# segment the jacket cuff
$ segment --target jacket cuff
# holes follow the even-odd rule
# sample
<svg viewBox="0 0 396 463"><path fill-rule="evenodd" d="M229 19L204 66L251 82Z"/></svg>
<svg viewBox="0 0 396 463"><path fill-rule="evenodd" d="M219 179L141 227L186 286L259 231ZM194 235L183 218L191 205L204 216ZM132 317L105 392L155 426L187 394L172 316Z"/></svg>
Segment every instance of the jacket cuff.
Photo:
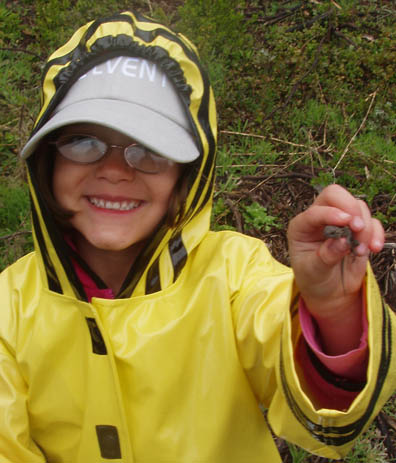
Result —
<svg viewBox="0 0 396 463"><path fill-rule="evenodd" d="M365 381L368 358L368 326L365 301L363 302L362 313L362 333L358 347L344 354L336 356L329 356L323 352L320 334L315 321L309 312L302 298L300 298L299 305L299 316L301 328L304 339L308 346L310 351L320 362L328 371L339 377L358 382Z"/></svg>
<svg viewBox="0 0 396 463"><path fill-rule="evenodd" d="M361 382L351 381L344 377L338 376L331 371L323 364L319 360L301 336L295 354L295 358L300 368L303 379L304 388L317 408L324 408L345 411L349 408L353 401L365 386L365 381Z"/></svg>

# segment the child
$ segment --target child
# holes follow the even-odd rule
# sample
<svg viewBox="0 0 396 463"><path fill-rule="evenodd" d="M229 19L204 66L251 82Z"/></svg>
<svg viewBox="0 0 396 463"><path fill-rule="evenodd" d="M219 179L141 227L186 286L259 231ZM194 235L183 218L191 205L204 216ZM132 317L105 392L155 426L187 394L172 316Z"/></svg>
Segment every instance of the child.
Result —
<svg viewBox="0 0 396 463"><path fill-rule="evenodd" d="M32 135L21 154L27 163L31 196L35 251L19 260L1 274L0 349L0 453L2 462L102 462L112 460L127 462L218 463L277 462L281 461L260 407L268 408L268 421L275 433L315 453L335 459L345 454L395 389L394 315L382 302L373 274L367 264L367 254L381 250L384 238L382 227L371 215L366 205L335 184L325 189L309 209L292 220L288 232L293 271L275 261L261 241L232 232L209 232L209 226L215 166L216 118L213 95L194 48L186 38L138 14L127 12L87 24L50 57L44 71L42 108ZM349 226L360 243L351 257L346 239L324 239L325 225ZM342 264L344 281L339 277Z"/></svg>

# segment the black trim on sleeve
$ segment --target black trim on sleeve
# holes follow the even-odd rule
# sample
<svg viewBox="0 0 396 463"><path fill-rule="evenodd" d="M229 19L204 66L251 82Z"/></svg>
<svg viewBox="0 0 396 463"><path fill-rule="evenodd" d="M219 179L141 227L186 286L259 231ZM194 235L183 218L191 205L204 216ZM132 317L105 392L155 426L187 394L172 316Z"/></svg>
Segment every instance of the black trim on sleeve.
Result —
<svg viewBox="0 0 396 463"><path fill-rule="evenodd" d="M358 392L362 390L367 382L361 382L353 381L341 376L337 375L329 370L319 359L312 350L308 344L306 344L306 350L312 364L323 379L327 382L338 388L342 389L346 391L354 392Z"/></svg>

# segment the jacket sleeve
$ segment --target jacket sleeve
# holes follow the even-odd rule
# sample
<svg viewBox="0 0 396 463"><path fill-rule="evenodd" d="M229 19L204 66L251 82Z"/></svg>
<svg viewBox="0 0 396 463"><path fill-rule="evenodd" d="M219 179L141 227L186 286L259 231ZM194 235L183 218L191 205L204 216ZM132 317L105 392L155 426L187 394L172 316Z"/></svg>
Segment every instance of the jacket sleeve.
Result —
<svg viewBox="0 0 396 463"><path fill-rule="evenodd" d="M317 409L304 384L303 376L295 359L296 348L301 338L301 331L297 309L298 293L294 285L292 272L271 259L263 250L258 249L250 258L243 283L233 302L233 314L240 360L258 400L268 409L268 420L274 432L279 436L304 448L308 451L328 458L339 459L346 455L359 435L364 432L396 388L396 362L394 342L396 325L395 314L382 301L373 273L368 266L365 283L368 323L369 358L365 385L347 409L341 411L323 408Z"/></svg>
<svg viewBox="0 0 396 463"><path fill-rule="evenodd" d="M41 451L30 436L29 419L27 409L28 388L16 360L15 347L17 343L16 331L18 323L18 308L14 306L17 302L18 298L10 287L4 272L0 277L0 292L2 299L0 314L0 461L6 463L28 462L33 463L42 463L46 461Z"/></svg>

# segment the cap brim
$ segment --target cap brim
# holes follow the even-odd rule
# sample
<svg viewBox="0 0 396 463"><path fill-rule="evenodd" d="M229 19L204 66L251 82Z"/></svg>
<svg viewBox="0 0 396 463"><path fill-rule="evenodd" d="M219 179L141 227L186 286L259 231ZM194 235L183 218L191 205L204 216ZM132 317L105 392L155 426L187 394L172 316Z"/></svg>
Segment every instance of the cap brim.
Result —
<svg viewBox="0 0 396 463"><path fill-rule="evenodd" d="M51 132L67 125L79 123L92 123L102 125L123 133L156 153L176 162L181 163L192 162L200 156L192 134L178 124L158 113L140 105L117 100L103 99L90 100L69 105L57 113L35 134L28 141L21 152L21 156L24 160L33 153L42 139Z"/></svg>

